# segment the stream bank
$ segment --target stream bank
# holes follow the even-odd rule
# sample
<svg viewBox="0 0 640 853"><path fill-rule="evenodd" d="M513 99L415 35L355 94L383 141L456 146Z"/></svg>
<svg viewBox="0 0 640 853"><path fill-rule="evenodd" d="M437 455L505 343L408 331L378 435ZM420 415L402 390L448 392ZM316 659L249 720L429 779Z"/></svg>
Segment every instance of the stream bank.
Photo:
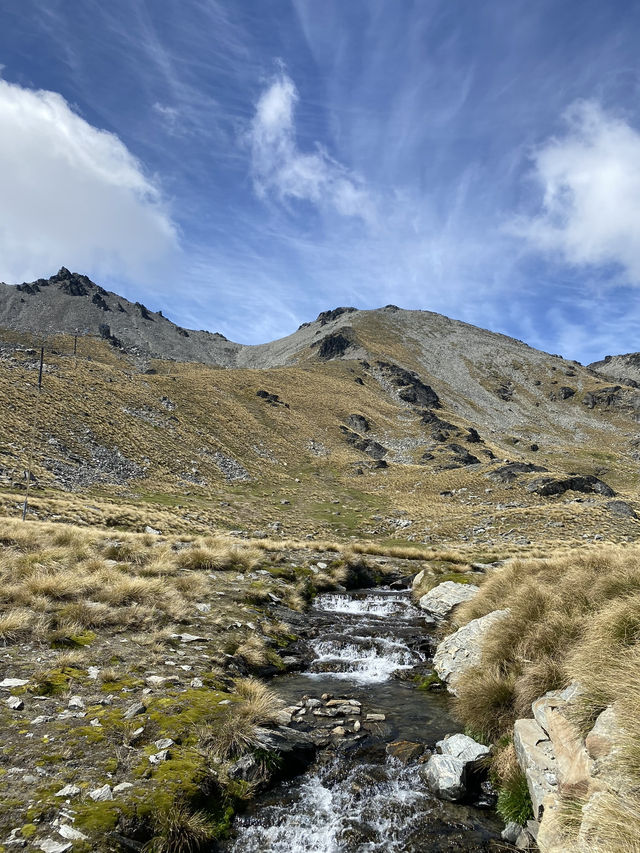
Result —
<svg viewBox="0 0 640 853"><path fill-rule="evenodd" d="M490 808L494 800L480 791L466 804L452 804L435 798L424 780L424 763L439 740L459 727L448 714L446 694L421 690L410 677L428 667L431 641L425 629L425 615L412 604L408 591L379 589L318 596L308 614L308 641L312 658L304 671L275 678L271 686L284 700L292 721L288 724L312 737L318 748L317 758L307 772L257 797L234 825L234 839L224 848L231 853L379 853L444 853L498 850L501 825Z"/></svg>

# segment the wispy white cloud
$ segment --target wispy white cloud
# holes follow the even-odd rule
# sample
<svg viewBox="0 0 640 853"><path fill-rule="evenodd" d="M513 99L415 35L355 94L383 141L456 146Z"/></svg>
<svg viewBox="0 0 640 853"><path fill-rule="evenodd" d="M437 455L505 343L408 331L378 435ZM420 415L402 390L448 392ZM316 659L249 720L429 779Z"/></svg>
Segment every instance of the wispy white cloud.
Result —
<svg viewBox="0 0 640 853"><path fill-rule="evenodd" d="M100 275L115 275L146 280L166 263L178 246L178 235L157 185L117 136L95 128L74 112L62 96L54 92L28 89L0 80L0 279L14 281L38 277L48 270L53 271L63 264Z"/></svg>
<svg viewBox="0 0 640 853"><path fill-rule="evenodd" d="M578 101L565 113L566 131L562 136L551 138L533 154L534 171L533 176L543 195L540 208L534 216L516 221L513 230L537 249L552 253L559 253L563 260L573 265L619 265L630 282L640 285L640 133L622 119L608 113L595 101Z"/></svg>
<svg viewBox="0 0 640 853"><path fill-rule="evenodd" d="M342 216L373 220L375 213L375 206L371 195L364 182L337 161L318 143L314 151L304 152L298 147L294 119L295 106L298 100L298 92L291 79L282 69L259 99L249 133L254 184L257 194L264 197L273 192L282 202L289 199L306 200L326 210L332 208Z"/></svg>

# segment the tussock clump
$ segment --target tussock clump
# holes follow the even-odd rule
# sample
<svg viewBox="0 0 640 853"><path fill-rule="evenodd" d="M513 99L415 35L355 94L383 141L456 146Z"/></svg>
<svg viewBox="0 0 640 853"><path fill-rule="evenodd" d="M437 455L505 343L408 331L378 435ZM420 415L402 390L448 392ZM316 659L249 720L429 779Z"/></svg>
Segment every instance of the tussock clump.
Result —
<svg viewBox="0 0 640 853"><path fill-rule="evenodd" d="M510 608L510 616L496 623L483 647L483 664L464 674L457 684L456 712L472 728L494 740L510 732L515 717L531 715L531 702L547 691L576 681L580 686L579 699L572 707L572 716L586 735L601 711L613 704L617 721L614 749L616 768L625 780L626 789L619 792L603 791L594 794L584 812L580 801L563 801L558 816L560 829L573 838L582 823L581 834L587 832L589 850L604 853L620 850L640 852L640 722L640 546L606 547L543 560L515 561L490 577L473 600L460 606L455 617L460 625L495 609ZM502 784L498 808L505 817L516 817L523 781L499 770L499 755L492 764Z"/></svg>
<svg viewBox="0 0 640 853"><path fill-rule="evenodd" d="M206 814L199 811L191 811L186 805L177 804L159 817L156 836L144 847L145 853L197 853L202 850L209 849L214 833L214 828Z"/></svg>

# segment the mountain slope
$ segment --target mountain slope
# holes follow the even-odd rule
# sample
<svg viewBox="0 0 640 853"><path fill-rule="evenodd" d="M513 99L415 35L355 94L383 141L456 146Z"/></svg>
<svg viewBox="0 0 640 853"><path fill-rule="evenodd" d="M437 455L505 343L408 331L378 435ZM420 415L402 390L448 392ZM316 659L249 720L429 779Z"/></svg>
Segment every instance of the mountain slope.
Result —
<svg viewBox="0 0 640 853"><path fill-rule="evenodd" d="M281 340L258 346L242 346L204 332L186 332L187 337L165 318L98 288L83 277L63 271L28 291L7 286L0 294L0 393L6 404L0 412L0 501L15 510L24 486L36 392L38 344L46 331L45 375L36 431L34 508L38 513L141 527L146 521L178 529L209 526L305 533L409 537L417 541L477 541L491 547L541 536L559 541L606 532L617 538L635 534L636 526L639 391L629 386L616 388L589 369L528 347L522 342L426 311L334 309ZM608 486L627 507L613 513ZM91 332L79 337L74 357L75 330Z"/></svg>

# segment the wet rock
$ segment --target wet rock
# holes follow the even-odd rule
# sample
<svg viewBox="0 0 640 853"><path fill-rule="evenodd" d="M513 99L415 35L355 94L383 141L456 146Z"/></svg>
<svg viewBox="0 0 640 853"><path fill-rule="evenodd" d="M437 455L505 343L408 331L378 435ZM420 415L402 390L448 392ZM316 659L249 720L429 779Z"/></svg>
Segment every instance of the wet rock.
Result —
<svg viewBox="0 0 640 853"><path fill-rule="evenodd" d="M279 777L284 777L304 771L311 762L315 756L316 746L312 736L304 732L285 726L279 726L278 728L272 729L257 727L255 733L257 746L268 751L277 753L280 757Z"/></svg>
<svg viewBox="0 0 640 853"><path fill-rule="evenodd" d="M381 722L386 720L386 715L382 713L368 713L365 718L365 722Z"/></svg>
<svg viewBox="0 0 640 853"><path fill-rule="evenodd" d="M331 730L331 734L335 735L336 736L344 737L346 734L346 729L342 726L337 726Z"/></svg>
<svg viewBox="0 0 640 853"><path fill-rule="evenodd" d="M478 586L471 584L463 584L452 581L447 581L436 586L419 599L420 608L435 617L442 619L457 605L465 601L471 600L480 591Z"/></svg>
<svg viewBox="0 0 640 853"><path fill-rule="evenodd" d="M454 802L461 800L465 796L466 790L464 782L465 770L465 763L460 759L451 756L441 755L432 755L426 764L422 774L425 781L436 795L441 798Z"/></svg>
<svg viewBox="0 0 640 853"><path fill-rule="evenodd" d="M455 682L467 669L480 664L482 643L495 624L509 615L510 610L497 610L470 622L445 638L437 647L433 660L434 667L441 680L446 683L449 691L455 694Z"/></svg>
<svg viewBox="0 0 640 853"><path fill-rule="evenodd" d="M386 749L387 754L399 760L401 763L406 765L415 761L423 755L425 750L424 744L415 742L405 741L395 741L387 744Z"/></svg>

